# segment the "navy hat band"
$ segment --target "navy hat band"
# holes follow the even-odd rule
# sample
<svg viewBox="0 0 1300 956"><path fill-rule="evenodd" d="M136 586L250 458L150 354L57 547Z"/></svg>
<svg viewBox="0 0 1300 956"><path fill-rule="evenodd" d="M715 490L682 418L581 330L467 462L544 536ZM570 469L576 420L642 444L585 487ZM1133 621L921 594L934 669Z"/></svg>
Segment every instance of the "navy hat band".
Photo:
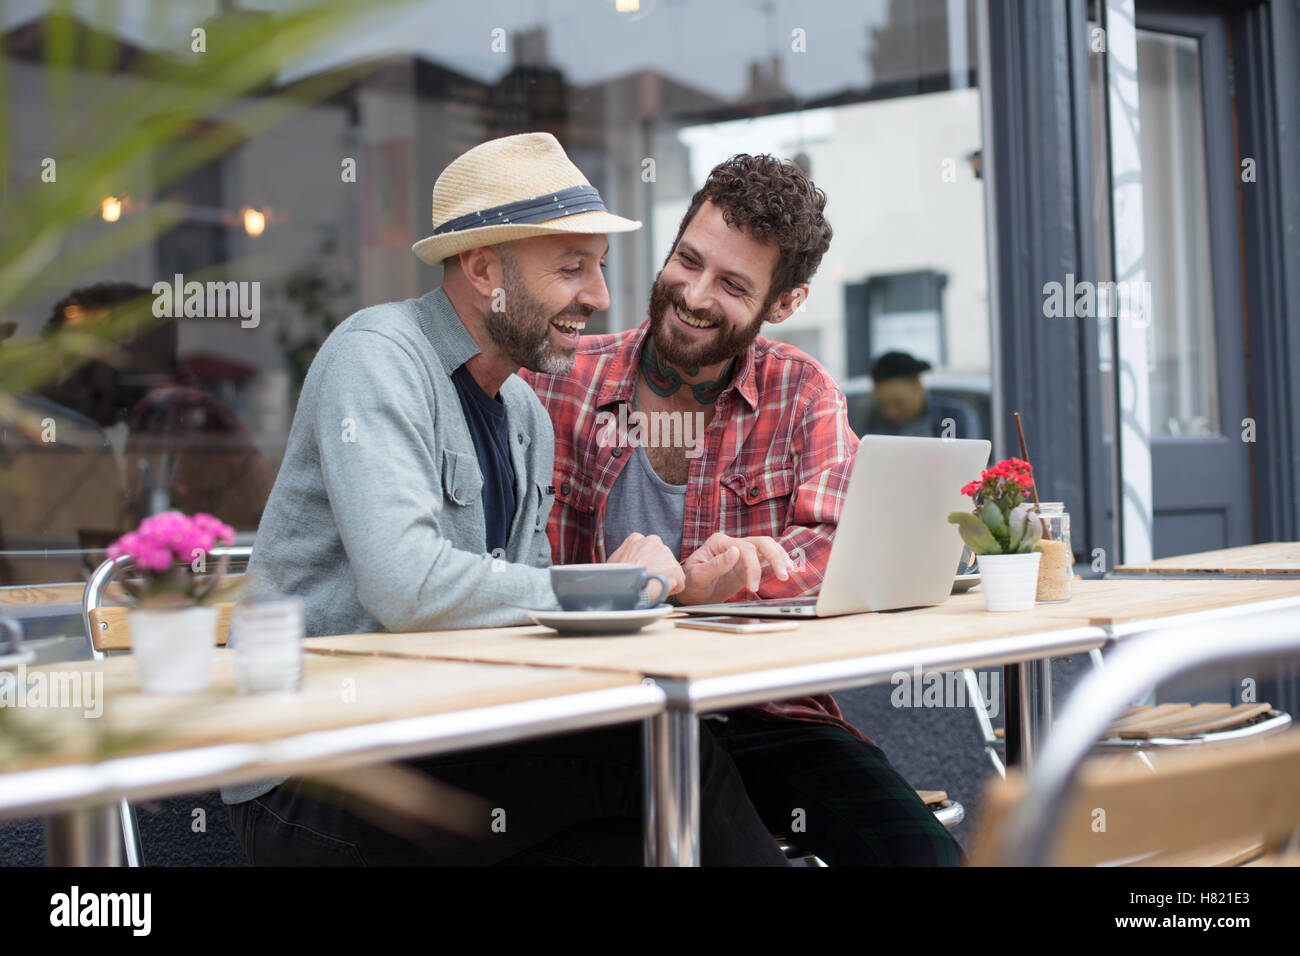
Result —
<svg viewBox="0 0 1300 956"><path fill-rule="evenodd" d="M435 228L433 232L434 236L475 228L507 224L534 224L591 211L607 211L597 190L590 186L577 186L540 196L492 207L455 218Z"/></svg>

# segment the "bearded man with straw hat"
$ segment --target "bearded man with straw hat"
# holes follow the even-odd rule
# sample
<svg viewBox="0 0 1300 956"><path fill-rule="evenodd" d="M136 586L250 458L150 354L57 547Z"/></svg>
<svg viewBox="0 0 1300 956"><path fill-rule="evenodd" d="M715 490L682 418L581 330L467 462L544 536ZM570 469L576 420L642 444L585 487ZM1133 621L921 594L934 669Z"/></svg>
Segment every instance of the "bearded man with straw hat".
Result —
<svg viewBox="0 0 1300 956"><path fill-rule="evenodd" d="M283 462L259 527L250 566L252 600L292 596L303 602L307 636L527 624L526 608L554 608L547 523L552 503L553 432L549 417L517 369L561 375L572 367L580 332L591 314L610 305L602 268L610 233L636 230L641 223L614 216L552 135L532 132L482 143L449 164L433 189L433 234L412 246L419 259L445 267L442 285L423 297L365 308L339 325L323 344L305 379ZM638 864L642 858L640 730L633 725L408 762L407 766L480 799L483 811L460 814L454 835L443 827L400 837L353 797L294 777L223 789L236 833L253 864ZM701 729L701 853L704 864L783 865L784 861L744 791L733 763ZM680 564L657 537L631 534L608 558L665 575L673 594L685 584ZM507 812L508 828L495 827L497 807Z"/></svg>

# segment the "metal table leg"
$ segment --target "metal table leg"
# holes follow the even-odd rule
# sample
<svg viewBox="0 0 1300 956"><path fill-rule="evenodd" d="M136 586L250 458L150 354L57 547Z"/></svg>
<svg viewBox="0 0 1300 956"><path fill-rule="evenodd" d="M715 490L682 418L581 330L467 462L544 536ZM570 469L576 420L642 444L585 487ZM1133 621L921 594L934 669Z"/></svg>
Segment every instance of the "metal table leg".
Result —
<svg viewBox="0 0 1300 956"><path fill-rule="evenodd" d="M1027 739L1028 688L1022 677L1022 664L1008 664L1003 666L1003 701L1005 754L1006 767L1023 766L1027 763L1025 747L1033 742Z"/></svg>
<svg viewBox="0 0 1300 956"><path fill-rule="evenodd" d="M652 717L642 720L643 805L643 830L644 866L651 867L658 865L657 825L658 797L657 789L658 753L656 718Z"/></svg>
<svg viewBox="0 0 1300 956"><path fill-rule="evenodd" d="M121 866L121 824L118 804L109 804L50 816L46 818L46 866Z"/></svg>
<svg viewBox="0 0 1300 956"><path fill-rule="evenodd" d="M646 863L653 866L699 866L699 806L700 802L698 717L693 712L671 709L644 722L645 804L644 813L647 844Z"/></svg>
<svg viewBox="0 0 1300 956"><path fill-rule="evenodd" d="M1041 750L1051 729L1052 723L1052 675L1050 658L1043 658L1029 663L1033 679L1033 683L1030 701L1031 713L1034 725L1035 746Z"/></svg>
<svg viewBox="0 0 1300 956"><path fill-rule="evenodd" d="M1004 666L1004 703L1007 765L1016 765L1025 770L1029 769L1050 728L1052 718L1051 664L1050 658Z"/></svg>

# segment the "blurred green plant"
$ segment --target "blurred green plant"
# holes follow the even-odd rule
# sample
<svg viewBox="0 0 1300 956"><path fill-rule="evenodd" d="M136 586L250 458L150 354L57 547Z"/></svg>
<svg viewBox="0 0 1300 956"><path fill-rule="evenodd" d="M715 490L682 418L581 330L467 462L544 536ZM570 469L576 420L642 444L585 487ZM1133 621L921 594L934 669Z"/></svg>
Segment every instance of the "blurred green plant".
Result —
<svg viewBox="0 0 1300 956"><path fill-rule="evenodd" d="M185 218L184 201L162 199L128 212L107 233L96 225L104 198L122 194L124 183L137 181L144 167L154 195L256 135L355 81L358 73L348 68L321 71L289 85L274 86L280 70L341 35L360 17L411 4L414 0L307 0L283 15L233 10L205 23L199 17L211 8L194 3L194 27L204 29L203 52L193 52L189 38L176 54L145 53L120 70L118 32L88 28L63 0L44 19L42 77L45 82L47 122L60 136L51 153L57 162L55 182L45 182L36 168L0 200L0 314L57 290L83 285L87 275L136 246L152 241ZM24 413L13 397L41 386L72 361L96 358L112 362L115 345L129 340L155 320L148 297L118 308L93 329L66 329L31 341L0 340L0 419L22 421ZM24 132L10 126L11 62L0 56L0 185L12 182L9 148ZM150 0L147 22L178 22L177 5ZM103 77L93 109L74 97L88 75ZM100 17L120 21L124 3L100 2ZM116 92L120 75L140 81Z"/></svg>

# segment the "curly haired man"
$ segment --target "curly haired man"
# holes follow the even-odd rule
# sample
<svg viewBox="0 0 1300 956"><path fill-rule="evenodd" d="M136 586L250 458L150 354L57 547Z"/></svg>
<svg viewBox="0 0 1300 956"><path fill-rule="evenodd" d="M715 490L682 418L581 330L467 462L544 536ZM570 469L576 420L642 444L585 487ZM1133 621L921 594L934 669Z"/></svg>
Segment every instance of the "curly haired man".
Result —
<svg viewBox="0 0 1300 956"><path fill-rule="evenodd" d="M636 533L657 536L681 559L687 586L675 596L680 604L714 603L747 596L784 597L813 592L822 581L858 441L848 425L844 397L824 367L800 350L759 336L763 322L781 323L800 307L831 238L823 193L792 163L742 153L718 165L692 199L664 265L652 288L648 320L629 332L591 337L578 346L575 368L566 375L526 373L554 423L556 504L547 526L555 563L604 561L607 545ZM767 827L786 832L801 809L806 827L798 842L832 865L929 865L958 863L960 849L876 745L844 719L831 696L819 695L729 712L713 733L735 762L751 799Z"/></svg>

